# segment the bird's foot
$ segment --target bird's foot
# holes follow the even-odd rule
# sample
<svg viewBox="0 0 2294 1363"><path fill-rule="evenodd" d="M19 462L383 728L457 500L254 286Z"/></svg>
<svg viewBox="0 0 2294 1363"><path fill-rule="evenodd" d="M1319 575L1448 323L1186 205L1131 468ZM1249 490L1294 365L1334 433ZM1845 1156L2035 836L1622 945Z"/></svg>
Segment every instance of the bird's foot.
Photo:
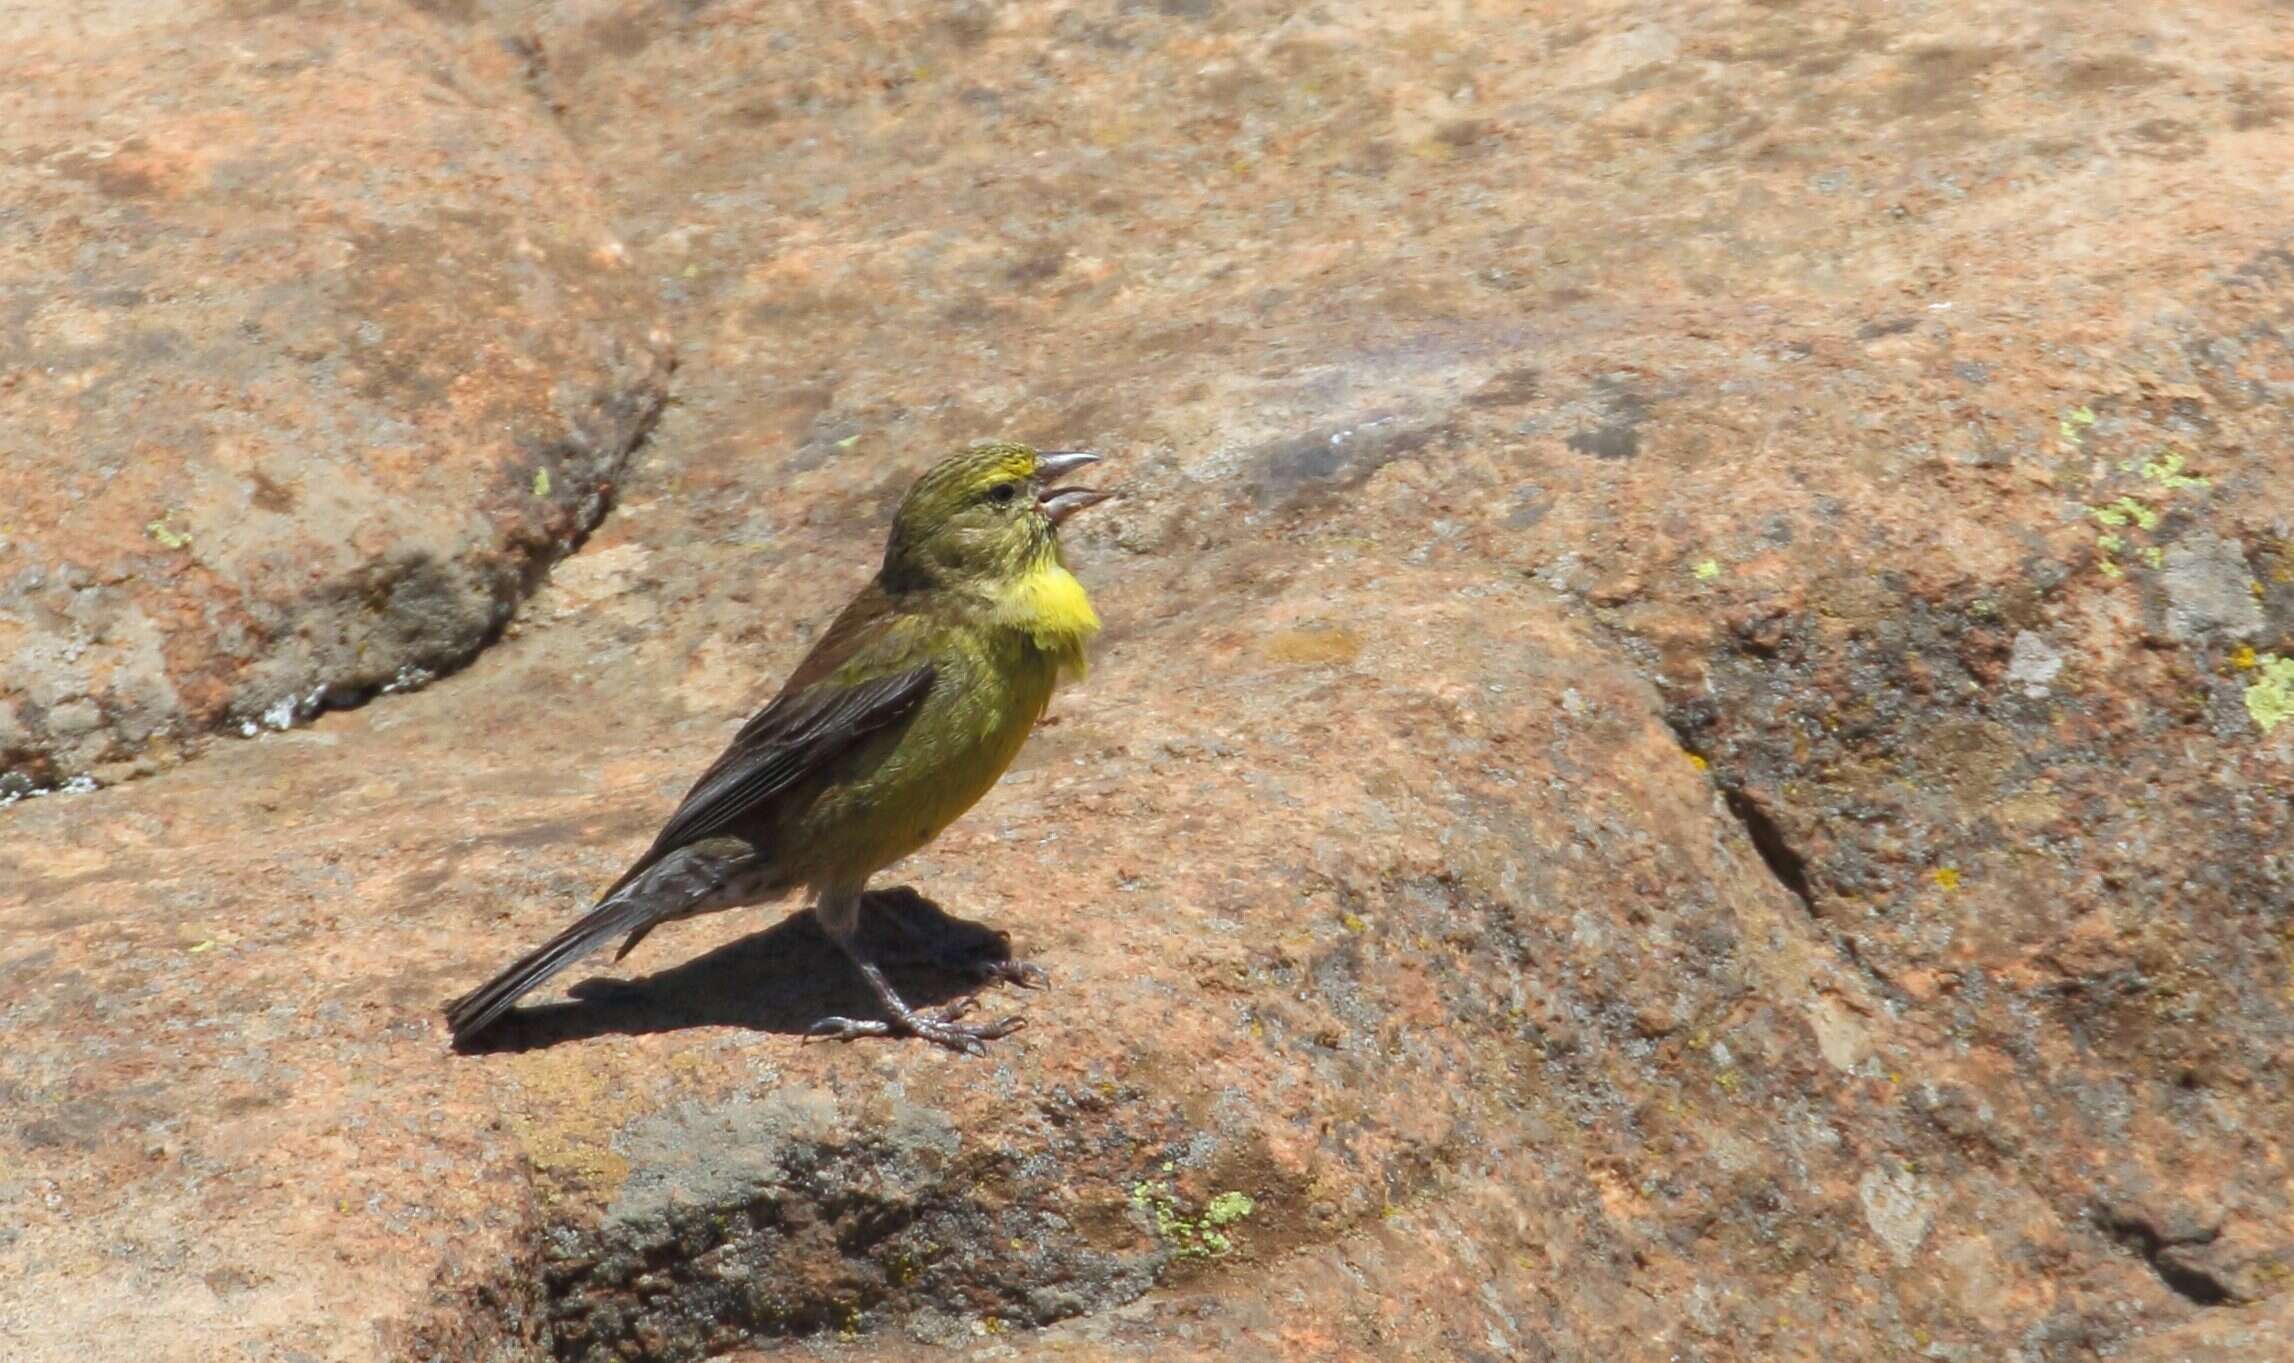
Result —
<svg viewBox="0 0 2294 1363"><path fill-rule="evenodd" d="M931 1013L902 1009L890 1020L856 1019L839 1016L824 1017L807 1030L805 1039L850 1041L863 1037L915 1036L953 1050L978 1057L986 1055L986 1042L1003 1038L1023 1028L1026 1019L1016 1015L989 1022L967 1023L959 1020L977 1005L977 996L966 996L938 1011Z"/></svg>

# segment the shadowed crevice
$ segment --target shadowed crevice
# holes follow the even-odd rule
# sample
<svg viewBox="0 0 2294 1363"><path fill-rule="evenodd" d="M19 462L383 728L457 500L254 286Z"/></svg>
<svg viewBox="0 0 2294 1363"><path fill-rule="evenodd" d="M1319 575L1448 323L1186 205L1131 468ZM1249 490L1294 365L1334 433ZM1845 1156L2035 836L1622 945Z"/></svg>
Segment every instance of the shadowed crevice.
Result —
<svg viewBox="0 0 2294 1363"><path fill-rule="evenodd" d="M2203 1265L2192 1261L2182 1250L2211 1244L2220 1233L2212 1230L2192 1235L2171 1235L2148 1216L2097 1209L2095 1223L2115 1241L2140 1255L2169 1290L2202 1307L2232 1304L2238 1299L2229 1285Z"/></svg>
<svg viewBox="0 0 2294 1363"><path fill-rule="evenodd" d="M1817 904L1806 855L1795 845L1776 816L1737 781L1722 776L1697 736L1697 723L1679 711L1669 711L1660 716L1683 749L1705 762L1709 779L1773 879L1794 897L1811 919L1823 926L1827 937L1853 967L1885 993L1894 993L1896 986L1889 973L1867 959L1855 938L1826 922Z"/></svg>
<svg viewBox="0 0 2294 1363"><path fill-rule="evenodd" d="M1816 913L1804 856L1792 846L1777 821L1754 799L1738 788L1723 787L1722 792L1726 806L1744 829L1748 838L1772 876L1799 900L1813 917Z"/></svg>
<svg viewBox="0 0 2294 1363"><path fill-rule="evenodd" d="M1710 713L1692 715L1670 707L1659 716L1681 748L1699 761L1732 816L1740 825L1770 874L1814 917L1818 917L1804 854L1794 847L1776 818L1736 780L1723 777L1699 731L1709 732L1716 718Z"/></svg>

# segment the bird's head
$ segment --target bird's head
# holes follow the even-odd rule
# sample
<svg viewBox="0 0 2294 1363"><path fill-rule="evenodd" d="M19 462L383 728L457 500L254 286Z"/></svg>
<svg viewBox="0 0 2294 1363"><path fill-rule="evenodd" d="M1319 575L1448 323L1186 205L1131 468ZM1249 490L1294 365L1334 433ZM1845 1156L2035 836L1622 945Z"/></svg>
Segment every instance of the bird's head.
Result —
<svg viewBox="0 0 2294 1363"><path fill-rule="evenodd" d="M975 446L940 462L919 478L899 505L887 547L882 579L894 590L941 585L983 584L1023 575L1058 559L1057 527L1067 517L1112 495L1106 491L1056 486L1062 478L1097 460L1097 455L1080 451L1037 451L1026 445L1006 442Z"/></svg>

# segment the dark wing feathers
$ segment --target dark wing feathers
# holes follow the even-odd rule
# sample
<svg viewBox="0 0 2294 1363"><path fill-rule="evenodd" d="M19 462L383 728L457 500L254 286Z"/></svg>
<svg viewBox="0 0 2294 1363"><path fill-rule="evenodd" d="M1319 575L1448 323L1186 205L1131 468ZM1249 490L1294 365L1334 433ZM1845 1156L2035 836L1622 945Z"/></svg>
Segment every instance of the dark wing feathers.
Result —
<svg viewBox="0 0 2294 1363"><path fill-rule="evenodd" d="M933 667L929 664L843 688L821 687L776 704L752 721L723 756L696 782L657 839L668 847L680 846L728 831L763 802L794 785L860 737L886 727L906 714L932 681Z"/></svg>
<svg viewBox="0 0 2294 1363"><path fill-rule="evenodd" d="M821 686L780 697L746 724L729 747L693 785L644 855L605 894L610 897L669 852L713 836L735 834L772 799L799 784L863 737L895 724L913 710L931 684L935 669L929 663L848 686Z"/></svg>
<svg viewBox="0 0 2294 1363"><path fill-rule="evenodd" d="M845 752L853 742L900 721L920 702L934 675L927 651L915 648L917 620L902 613L874 582L862 590L830 624L772 701L744 724L725 750L693 784L650 847L605 895L610 898L670 852L714 835L745 833L770 819L764 807Z"/></svg>

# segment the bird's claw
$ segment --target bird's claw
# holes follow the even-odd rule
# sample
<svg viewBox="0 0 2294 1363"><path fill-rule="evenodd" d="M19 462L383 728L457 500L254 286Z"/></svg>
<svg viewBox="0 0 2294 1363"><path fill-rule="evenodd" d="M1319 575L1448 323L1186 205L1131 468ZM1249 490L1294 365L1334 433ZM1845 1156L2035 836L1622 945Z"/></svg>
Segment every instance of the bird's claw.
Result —
<svg viewBox="0 0 2294 1363"><path fill-rule="evenodd" d="M1027 961L1006 958L1002 959L982 959L969 963L967 971L980 985L1002 983L1025 989L1040 989L1049 986L1049 975L1045 969Z"/></svg>
<svg viewBox="0 0 2294 1363"><path fill-rule="evenodd" d="M849 1041L868 1036L888 1036L892 1034L891 1024L878 1020L865 1020L832 1015L816 1021L803 1034L804 1041L826 1040Z"/></svg>
<svg viewBox="0 0 2294 1363"><path fill-rule="evenodd" d="M1025 1027L1025 1018L1015 1015L989 1022L967 1023L957 1021L977 1007L977 996L965 996L936 1013L911 1013L897 1020L856 1019L839 1016L825 1017L808 1028L804 1039L849 1041L864 1037L911 1035L968 1055L985 1056L987 1042L1005 1037Z"/></svg>
<svg viewBox="0 0 2294 1363"><path fill-rule="evenodd" d="M1025 1019L1016 1014L989 1022L975 1023L959 1023L933 1018L919 1018L914 1029L916 1035L940 1045L974 1056L985 1056L987 1042L1005 1037L1025 1027Z"/></svg>

